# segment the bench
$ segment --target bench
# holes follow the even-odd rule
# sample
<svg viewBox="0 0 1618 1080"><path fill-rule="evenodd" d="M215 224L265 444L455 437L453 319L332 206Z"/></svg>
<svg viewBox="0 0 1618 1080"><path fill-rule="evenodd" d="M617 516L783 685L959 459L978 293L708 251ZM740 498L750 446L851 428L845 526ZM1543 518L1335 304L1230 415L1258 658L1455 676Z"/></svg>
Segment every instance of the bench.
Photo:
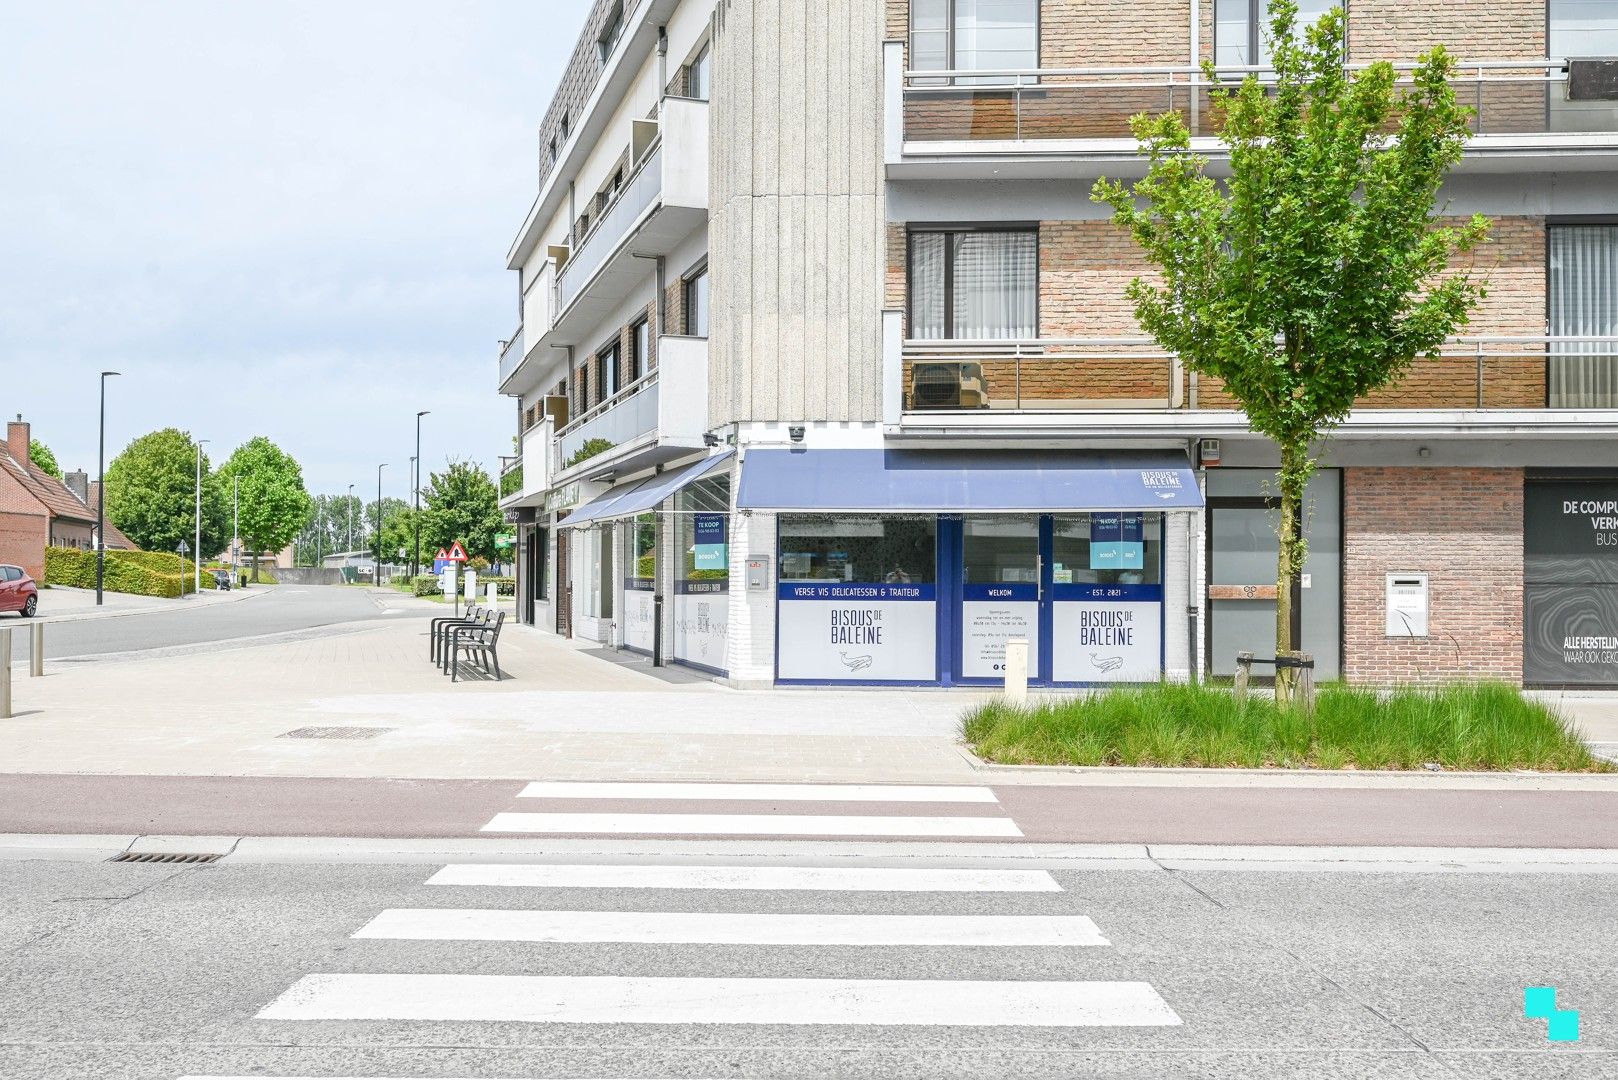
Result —
<svg viewBox="0 0 1618 1080"><path fill-rule="evenodd" d="M475 623L479 621L480 613L486 609L476 603L470 603L463 615L434 617L430 622L430 660L439 661L443 644L447 641L449 628L453 625Z"/></svg>
<svg viewBox="0 0 1618 1080"><path fill-rule="evenodd" d="M457 681L460 656L465 651L469 660L477 660L485 672L493 674L498 682L503 678L498 660L497 647L505 616L505 611L485 611L493 618L478 626L455 626L450 628L448 646L448 668L452 681Z"/></svg>

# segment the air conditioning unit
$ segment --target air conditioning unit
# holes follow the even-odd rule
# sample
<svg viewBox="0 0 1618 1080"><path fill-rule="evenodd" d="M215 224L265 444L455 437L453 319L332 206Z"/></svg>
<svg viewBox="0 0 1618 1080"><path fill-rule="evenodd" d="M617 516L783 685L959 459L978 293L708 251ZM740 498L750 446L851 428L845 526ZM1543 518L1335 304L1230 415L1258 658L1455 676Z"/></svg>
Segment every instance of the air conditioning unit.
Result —
<svg viewBox="0 0 1618 1080"><path fill-rule="evenodd" d="M988 407L988 397L980 363L974 362L928 362L914 362L911 367L910 402L913 409L972 409Z"/></svg>
<svg viewBox="0 0 1618 1080"><path fill-rule="evenodd" d="M1569 58L1568 63L1567 96L1570 101L1618 101L1618 57L1589 57L1585 58Z"/></svg>

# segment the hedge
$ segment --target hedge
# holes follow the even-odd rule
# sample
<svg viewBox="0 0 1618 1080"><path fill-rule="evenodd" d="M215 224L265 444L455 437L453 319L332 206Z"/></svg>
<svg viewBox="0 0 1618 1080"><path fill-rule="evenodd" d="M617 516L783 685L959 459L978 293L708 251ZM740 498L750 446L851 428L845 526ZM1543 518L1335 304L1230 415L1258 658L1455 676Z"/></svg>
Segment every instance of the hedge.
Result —
<svg viewBox="0 0 1618 1080"><path fill-rule="evenodd" d="M194 564L188 561L181 564L179 557L160 553L109 549L106 553L104 587L108 591L169 598L176 598L194 590ZM97 560L96 552L73 548L47 547L45 578L48 585L94 589L96 584Z"/></svg>

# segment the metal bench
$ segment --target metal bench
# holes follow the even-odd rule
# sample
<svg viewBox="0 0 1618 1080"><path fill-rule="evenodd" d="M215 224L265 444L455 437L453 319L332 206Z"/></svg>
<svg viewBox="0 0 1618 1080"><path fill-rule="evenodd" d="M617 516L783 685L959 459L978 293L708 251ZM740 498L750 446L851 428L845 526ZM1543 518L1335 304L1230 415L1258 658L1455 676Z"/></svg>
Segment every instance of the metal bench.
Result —
<svg viewBox="0 0 1618 1080"><path fill-rule="evenodd" d="M485 672L494 675L498 682L503 678L498 661L497 646L505 615L505 611L493 611L491 620L480 626L457 626L450 628L448 647L449 654L448 667L452 682L457 681L461 653L465 652L469 660L477 661Z"/></svg>
<svg viewBox="0 0 1618 1080"><path fill-rule="evenodd" d="M442 646L447 640L449 627L460 624L475 623L484 608L476 603L471 603L464 614L458 615L435 617L430 622L430 659L436 661L440 659Z"/></svg>

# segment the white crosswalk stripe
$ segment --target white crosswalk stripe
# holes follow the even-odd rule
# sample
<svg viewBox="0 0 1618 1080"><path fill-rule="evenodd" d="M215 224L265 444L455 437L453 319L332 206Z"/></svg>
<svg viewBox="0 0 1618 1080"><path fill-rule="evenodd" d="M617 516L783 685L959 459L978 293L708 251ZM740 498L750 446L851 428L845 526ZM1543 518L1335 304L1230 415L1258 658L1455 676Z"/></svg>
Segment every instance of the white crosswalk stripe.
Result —
<svg viewBox="0 0 1618 1080"><path fill-rule="evenodd" d="M393 974L308 974L258 1015L263 1020L393 1020L593 1024L1007 1026L1067 1027L1179 1025L1180 1019L1149 984L1141 982L1058 982L950 980L581 977Z"/></svg>
<svg viewBox="0 0 1618 1080"><path fill-rule="evenodd" d="M647 912L549 911L411 908L386 910L353 935L357 938L529 942L591 942L768 945L817 945L1015 947L1104 946L1108 944L1087 916L965 916Z"/></svg>
<svg viewBox="0 0 1618 1080"><path fill-rule="evenodd" d="M542 813L506 812L497 814L481 831L531 834L797 836L972 837L1020 837L1022 833L1010 818L835 815L624 813Z"/></svg>
<svg viewBox="0 0 1618 1080"><path fill-rule="evenodd" d="M518 795L523 798L602 799L774 801L915 802L998 803L997 796L987 787L953 786L850 784L629 782L532 782Z"/></svg>
<svg viewBox="0 0 1618 1080"><path fill-rule="evenodd" d="M540 888L705 890L986 893L1061 892L1061 886L1047 871L1031 869L957 869L857 867L731 866L646 864L455 864L440 869L427 883L432 885Z"/></svg>

